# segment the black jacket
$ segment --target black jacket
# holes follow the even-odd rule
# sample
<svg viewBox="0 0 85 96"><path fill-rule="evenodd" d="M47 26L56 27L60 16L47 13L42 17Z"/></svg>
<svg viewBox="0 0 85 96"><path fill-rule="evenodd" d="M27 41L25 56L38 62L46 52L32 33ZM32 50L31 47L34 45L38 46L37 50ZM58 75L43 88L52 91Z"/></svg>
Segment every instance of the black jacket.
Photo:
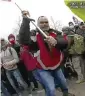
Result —
<svg viewBox="0 0 85 96"><path fill-rule="evenodd" d="M39 49L37 42L33 42L30 38L30 37L32 34L30 31L30 24L29 26L30 23L28 19L27 18L23 18L23 20L22 24L20 28L19 34L19 38L20 44L24 45L28 45L31 46L31 50L34 51L40 50ZM58 42L56 46L55 47L60 49L61 50L66 48L68 44L68 41L65 40L61 34L57 31L53 29L49 29L48 32L49 33L53 31L53 32L57 33L57 37L55 38ZM35 32L40 32L37 30L35 30ZM43 36L43 38L44 38L44 37ZM47 47L47 44L46 45Z"/></svg>
<svg viewBox="0 0 85 96"><path fill-rule="evenodd" d="M19 43L22 45L29 45L30 41L30 22L28 18L23 18L23 19L19 32Z"/></svg>

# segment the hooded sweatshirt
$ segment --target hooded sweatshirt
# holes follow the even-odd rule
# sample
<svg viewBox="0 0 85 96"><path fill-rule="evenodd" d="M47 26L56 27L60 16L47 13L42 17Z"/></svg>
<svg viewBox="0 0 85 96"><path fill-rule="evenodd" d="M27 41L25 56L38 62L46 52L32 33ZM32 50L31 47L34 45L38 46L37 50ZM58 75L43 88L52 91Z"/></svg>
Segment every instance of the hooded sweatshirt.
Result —
<svg viewBox="0 0 85 96"><path fill-rule="evenodd" d="M17 64L19 61L19 60L18 56L16 52L13 48L7 47L6 50L2 50L1 55L1 59L3 67L7 70L12 70L17 68ZM5 63L7 66L4 66ZM9 51L10 49L11 51L12 52Z"/></svg>

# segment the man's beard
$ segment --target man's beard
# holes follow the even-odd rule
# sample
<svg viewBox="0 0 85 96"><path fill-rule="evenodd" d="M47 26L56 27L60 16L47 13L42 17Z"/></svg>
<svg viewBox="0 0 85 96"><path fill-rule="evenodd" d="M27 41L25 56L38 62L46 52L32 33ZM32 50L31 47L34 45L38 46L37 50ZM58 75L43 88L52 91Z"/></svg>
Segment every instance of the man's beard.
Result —
<svg viewBox="0 0 85 96"><path fill-rule="evenodd" d="M44 31L44 32L49 30L49 27L45 27L40 29L43 31Z"/></svg>

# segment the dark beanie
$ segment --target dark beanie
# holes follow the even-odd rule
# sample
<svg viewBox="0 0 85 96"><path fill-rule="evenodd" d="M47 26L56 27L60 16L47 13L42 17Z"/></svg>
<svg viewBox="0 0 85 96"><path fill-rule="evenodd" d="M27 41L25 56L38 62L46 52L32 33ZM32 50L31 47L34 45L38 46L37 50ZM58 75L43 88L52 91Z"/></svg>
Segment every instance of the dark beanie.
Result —
<svg viewBox="0 0 85 96"><path fill-rule="evenodd" d="M8 41L10 38L14 38L15 40L15 36L12 34L11 33L8 37Z"/></svg>

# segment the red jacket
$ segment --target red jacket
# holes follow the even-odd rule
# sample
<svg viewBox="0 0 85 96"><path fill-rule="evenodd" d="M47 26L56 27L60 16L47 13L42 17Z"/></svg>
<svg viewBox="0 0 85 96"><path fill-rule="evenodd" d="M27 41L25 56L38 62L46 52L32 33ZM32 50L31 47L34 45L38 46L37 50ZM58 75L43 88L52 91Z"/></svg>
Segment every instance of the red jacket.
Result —
<svg viewBox="0 0 85 96"><path fill-rule="evenodd" d="M47 70L53 70L60 66L63 60L64 55L63 54L60 50L60 49L53 47L50 52L49 50L48 50L42 37L40 34L37 34L36 37L37 37L37 41L39 49L37 53L37 55L34 59L34 57L30 51L29 47L27 46L23 46L21 51L21 55L20 55L22 60L23 60L25 65L28 71L29 70L34 70L36 68ZM54 37L55 39L57 36L54 32L50 32L49 35ZM64 36L64 40L67 40L66 36Z"/></svg>
<svg viewBox="0 0 85 96"><path fill-rule="evenodd" d="M60 66L62 61L63 61L63 57L64 57L63 53L58 49L54 47L51 49L51 52L49 52L45 45L44 41L41 35L39 34L37 34L37 42L40 50L37 52L39 53L37 57L36 58L38 62L37 67L38 68L47 70L51 69L49 70L53 70ZM54 33L52 32L50 33L49 34L49 35L54 37L54 38L58 36Z"/></svg>
<svg viewBox="0 0 85 96"><path fill-rule="evenodd" d="M23 18L23 21L20 28L20 31L19 31L19 42L20 42L20 44L24 45L31 46L32 48L35 48L38 49L38 50L33 50L33 52L35 52L38 51L38 55L36 57L37 58L37 61L32 56L31 54L28 53L29 49L26 49L27 50L22 52L22 56L21 57L24 59L25 65L27 66L28 69L28 71L29 69L34 69L35 67L37 67L37 68L42 68L42 69L48 70L48 69L51 69L51 70L56 69L61 63L63 59L63 53L60 50L63 50L64 48L66 48L67 45L67 41L65 41L65 39L62 38L60 38L60 36L58 36L57 35L53 33L54 31L51 30L49 29L48 32L51 36L53 36L53 37L57 37L58 44L55 46L55 48L52 48L51 52L50 51L49 52L47 46L44 43L43 39L42 39L42 36L40 34L37 35L37 43L38 43L38 46L35 45L35 44L32 45L29 45L32 44L31 42L30 35L32 33L30 32L30 26L29 23L30 23L29 19L26 18ZM65 41L64 43L61 42ZM38 64L37 64L37 61L38 61ZM38 30L36 30L37 32ZM36 48L37 46L38 48ZM40 51L38 51L39 49ZM36 64L38 65L36 66ZM36 42L33 42L36 43ZM31 50L32 53L32 50ZM25 52L23 53L23 52ZM39 53L39 52L41 52ZM32 58L30 59L30 58ZM33 63L33 62L35 62ZM58 33L58 32L57 32ZM59 35L59 34L58 34ZM28 51L27 51L28 50ZM27 52L27 53L26 52Z"/></svg>
<svg viewBox="0 0 85 96"><path fill-rule="evenodd" d="M36 67L37 61L36 60L29 51L29 47L27 46L22 46L21 48L20 55L20 59L23 60L24 63L28 71L31 71L35 69Z"/></svg>

